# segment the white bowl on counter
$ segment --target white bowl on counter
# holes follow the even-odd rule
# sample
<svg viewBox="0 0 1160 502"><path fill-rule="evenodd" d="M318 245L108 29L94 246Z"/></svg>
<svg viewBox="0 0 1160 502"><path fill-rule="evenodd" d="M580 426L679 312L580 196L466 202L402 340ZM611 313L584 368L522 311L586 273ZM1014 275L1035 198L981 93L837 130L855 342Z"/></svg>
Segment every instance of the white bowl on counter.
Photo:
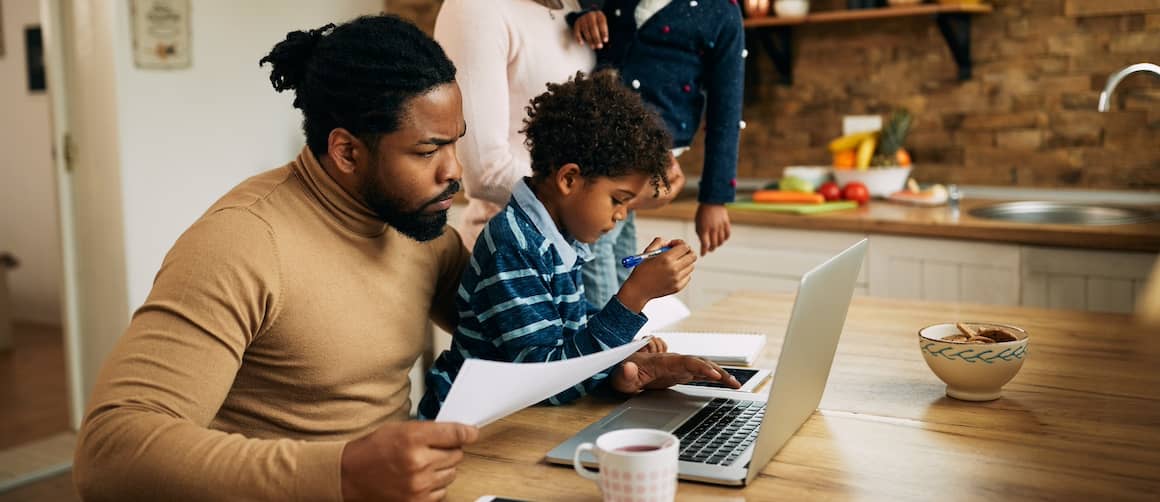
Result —
<svg viewBox="0 0 1160 502"><path fill-rule="evenodd" d="M864 170L847 169L843 170L837 169L833 170L833 174L839 186L844 188L849 182L859 182L865 185L872 197L884 198L903 189L908 181L912 166L896 167L872 168Z"/></svg>
<svg viewBox="0 0 1160 502"><path fill-rule="evenodd" d="M822 184L830 180L832 168L828 166L789 166L783 169L782 177L795 177L809 182L815 190Z"/></svg>
<svg viewBox="0 0 1160 502"><path fill-rule="evenodd" d="M777 17L790 18L796 18L806 16L809 10L809 4L808 0L774 0L773 9Z"/></svg>

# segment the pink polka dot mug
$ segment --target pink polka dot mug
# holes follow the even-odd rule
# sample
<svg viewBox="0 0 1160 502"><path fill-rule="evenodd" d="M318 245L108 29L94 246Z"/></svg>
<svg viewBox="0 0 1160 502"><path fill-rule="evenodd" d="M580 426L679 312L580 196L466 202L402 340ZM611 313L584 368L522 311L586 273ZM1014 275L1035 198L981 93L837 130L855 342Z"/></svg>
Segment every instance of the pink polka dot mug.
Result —
<svg viewBox="0 0 1160 502"><path fill-rule="evenodd" d="M605 502L668 502L674 500L677 487L678 439L668 432L651 429L624 429L601 434L594 443L584 443L579 445L574 455L574 468L578 474L597 483L600 487ZM599 465L599 473L588 470L580 461L582 454L589 451L596 457Z"/></svg>

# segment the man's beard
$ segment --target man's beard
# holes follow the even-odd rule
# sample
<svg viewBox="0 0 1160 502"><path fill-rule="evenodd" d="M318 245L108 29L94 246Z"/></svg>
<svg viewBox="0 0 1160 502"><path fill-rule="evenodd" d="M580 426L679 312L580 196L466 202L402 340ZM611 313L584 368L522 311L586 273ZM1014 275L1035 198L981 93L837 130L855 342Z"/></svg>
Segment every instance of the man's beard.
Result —
<svg viewBox="0 0 1160 502"><path fill-rule="evenodd" d="M413 211L405 211L406 203L383 192L376 168L371 170L377 174L363 187L363 198L368 207L383 221L404 235L419 242L429 241L441 236L447 223L447 209L432 213L427 213L423 210L431 205L450 198L460 190L459 180L452 180L447 189L438 196L424 203Z"/></svg>

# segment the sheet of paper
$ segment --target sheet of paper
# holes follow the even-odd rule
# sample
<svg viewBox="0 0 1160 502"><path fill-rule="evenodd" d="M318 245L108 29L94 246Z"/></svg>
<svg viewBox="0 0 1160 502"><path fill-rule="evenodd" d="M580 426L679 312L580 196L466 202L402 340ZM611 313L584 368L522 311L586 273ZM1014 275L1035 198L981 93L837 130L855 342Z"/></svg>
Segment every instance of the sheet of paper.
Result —
<svg viewBox="0 0 1160 502"><path fill-rule="evenodd" d="M639 335L645 335L672 325L692 314L683 302L675 296L671 295L654 299L648 302L644 308L642 313L649 319L639 332Z"/></svg>
<svg viewBox="0 0 1160 502"><path fill-rule="evenodd" d="M766 342L766 337L760 334L740 333L678 332L666 332L658 331L650 334L665 340L669 352L703 357L720 364L752 364L760 354Z"/></svg>
<svg viewBox="0 0 1160 502"><path fill-rule="evenodd" d="M541 401L575 385L597 373L622 361L638 350L648 342L648 338L643 338L619 347L574 359L542 363L513 363L474 359L465 361L435 422L458 422L481 427Z"/></svg>

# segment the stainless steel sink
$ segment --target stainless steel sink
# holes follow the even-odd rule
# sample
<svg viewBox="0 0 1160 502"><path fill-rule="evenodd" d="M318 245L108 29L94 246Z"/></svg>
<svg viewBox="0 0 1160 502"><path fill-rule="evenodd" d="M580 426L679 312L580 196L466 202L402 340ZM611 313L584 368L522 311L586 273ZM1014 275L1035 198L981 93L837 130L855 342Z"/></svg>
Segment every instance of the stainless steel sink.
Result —
<svg viewBox="0 0 1160 502"><path fill-rule="evenodd" d="M974 217L1024 223L1087 225L1114 225L1139 223L1151 221L1157 217L1156 212L1144 209L1057 202L1035 201L1022 201L1001 203L971 209L968 213Z"/></svg>

